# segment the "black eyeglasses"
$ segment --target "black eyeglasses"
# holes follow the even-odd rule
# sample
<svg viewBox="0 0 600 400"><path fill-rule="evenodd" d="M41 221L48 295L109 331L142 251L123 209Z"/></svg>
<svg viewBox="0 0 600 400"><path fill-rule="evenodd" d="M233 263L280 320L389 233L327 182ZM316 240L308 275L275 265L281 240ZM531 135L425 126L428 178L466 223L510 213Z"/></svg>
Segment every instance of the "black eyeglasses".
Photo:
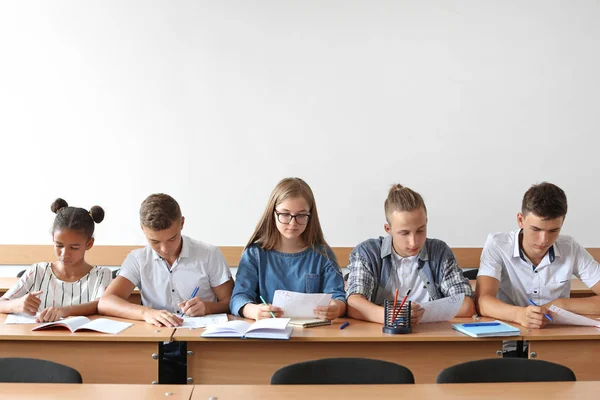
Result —
<svg viewBox="0 0 600 400"><path fill-rule="evenodd" d="M293 218L294 219L295 219L297 224L301 225L305 225L309 222L310 214L298 214L294 215L287 213L281 213L276 210L275 211L278 221L283 224L290 224Z"/></svg>

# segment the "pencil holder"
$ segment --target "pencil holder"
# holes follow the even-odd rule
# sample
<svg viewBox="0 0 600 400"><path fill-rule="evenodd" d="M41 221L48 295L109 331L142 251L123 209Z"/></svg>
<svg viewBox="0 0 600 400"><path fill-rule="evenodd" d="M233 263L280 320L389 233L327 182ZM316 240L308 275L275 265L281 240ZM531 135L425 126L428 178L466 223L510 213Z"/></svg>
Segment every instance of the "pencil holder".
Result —
<svg viewBox="0 0 600 400"><path fill-rule="evenodd" d="M394 306L394 302L386 299L384 302L384 321L383 332L391 334L406 334L412 332L410 321L411 319L411 301L406 301L400 309L399 301L395 308Z"/></svg>

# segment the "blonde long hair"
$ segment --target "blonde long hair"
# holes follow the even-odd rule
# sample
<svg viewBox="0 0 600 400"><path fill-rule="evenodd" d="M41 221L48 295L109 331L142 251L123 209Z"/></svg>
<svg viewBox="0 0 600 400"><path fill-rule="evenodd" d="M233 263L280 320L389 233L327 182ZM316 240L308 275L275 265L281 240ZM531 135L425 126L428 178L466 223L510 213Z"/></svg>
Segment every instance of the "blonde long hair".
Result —
<svg viewBox="0 0 600 400"><path fill-rule="evenodd" d="M256 244L266 250L272 250L279 244L280 238L280 234L276 226L274 213L276 206L289 198L302 197L307 203L309 208L310 216L308 223L301 237L306 245L320 252L324 252L328 246L326 242L321 228L314 196L312 191L308 184L303 180L299 178L285 178L280 181L273 190L262 215L246 247Z"/></svg>

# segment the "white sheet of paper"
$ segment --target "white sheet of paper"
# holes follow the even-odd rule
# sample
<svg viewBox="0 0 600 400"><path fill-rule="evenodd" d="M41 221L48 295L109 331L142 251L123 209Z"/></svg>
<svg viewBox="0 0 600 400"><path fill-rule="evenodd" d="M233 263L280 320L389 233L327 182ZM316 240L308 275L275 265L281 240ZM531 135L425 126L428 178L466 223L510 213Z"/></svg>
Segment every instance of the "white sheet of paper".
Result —
<svg viewBox="0 0 600 400"><path fill-rule="evenodd" d="M552 314L553 324L567 325L586 326L600 327L600 321L588 318L571 312L561 308L554 305L551 305L549 309Z"/></svg>
<svg viewBox="0 0 600 400"><path fill-rule="evenodd" d="M463 302L465 295L462 293L460 294L420 304L421 308L426 309L420 322L420 323L448 321L455 317L459 310Z"/></svg>
<svg viewBox="0 0 600 400"><path fill-rule="evenodd" d="M39 313L33 316L26 314L16 313L18 314L11 314L7 315L7 317L5 321L5 324L33 324L37 323L36 319L39 315Z"/></svg>
<svg viewBox="0 0 600 400"><path fill-rule="evenodd" d="M183 324L178 328L185 328L189 329L202 328L212 325L220 323L227 322L228 320L227 314L224 313L220 314L212 314L199 317L193 317L183 316Z"/></svg>
<svg viewBox="0 0 600 400"><path fill-rule="evenodd" d="M272 305L280 308L284 310L283 318L315 318L315 315L313 311L317 306L326 306L330 303L332 296L331 294L318 293L314 294L303 293L281 290L276 290L274 294Z"/></svg>

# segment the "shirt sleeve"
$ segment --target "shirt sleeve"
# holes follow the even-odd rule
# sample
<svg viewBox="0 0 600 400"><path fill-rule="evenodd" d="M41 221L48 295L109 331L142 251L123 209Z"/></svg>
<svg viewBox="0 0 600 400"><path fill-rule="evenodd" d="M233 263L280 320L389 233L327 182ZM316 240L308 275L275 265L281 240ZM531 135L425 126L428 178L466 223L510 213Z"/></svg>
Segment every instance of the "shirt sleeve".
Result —
<svg viewBox="0 0 600 400"><path fill-rule="evenodd" d="M344 281L342 273L331 250L332 249L327 249L328 256L325 263L323 281L323 293L332 294L332 299L339 300L346 302L346 297L344 287Z"/></svg>
<svg viewBox="0 0 600 400"><path fill-rule="evenodd" d="M371 301L374 293L375 282L372 268L367 261L363 258L359 252L355 248L349 256L349 261L348 268L349 270L347 286L347 295L348 297L355 294L363 295L367 300Z"/></svg>
<svg viewBox="0 0 600 400"><path fill-rule="evenodd" d="M468 279L464 277L464 275L451 249L447 247L446 252L446 256L443 262L443 277L440 286L440 290L445 297L448 297L459 294L463 294L472 298L474 297L471 285Z"/></svg>
<svg viewBox="0 0 600 400"><path fill-rule="evenodd" d="M499 281L501 280L501 276L502 270L504 263L502 259L494 242L493 234L489 234L484 246L480 260L480 264L478 272L478 276L488 276L496 279Z"/></svg>
<svg viewBox="0 0 600 400"><path fill-rule="evenodd" d="M31 291L35 291L39 289L34 287L37 274L43 274L38 269L38 264L34 264L27 269L16 284L5 293L2 297L3 299L8 300L19 298L24 296Z"/></svg>
<svg viewBox="0 0 600 400"><path fill-rule="evenodd" d="M119 275L127 279L131 282L137 287L141 289L141 267L138 258L131 252L126 258L123 263L119 271Z"/></svg>
<svg viewBox="0 0 600 400"><path fill-rule="evenodd" d="M223 284L231 279L231 272L227 263L221 251L215 246L211 252L210 257L208 261L208 274L210 286L214 288Z"/></svg>
<svg viewBox="0 0 600 400"><path fill-rule="evenodd" d="M112 280L112 271L109 269L104 267L100 269L100 273L98 285L94 299L95 300L101 298L104 293L107 287L108 287Z"/></svg>
<svg viewBox="0 0 600 400"><path fill-rule="evenodd" d="M258 253L256 248L251 247L244 250L238 266L236 277L235 284L230 303L230 310L235 316L240 316L240 309L245 305L249 303L258 303L259 294L258 263Z"/></svg>
<svg viewBox="0 0 600 400"><path fill-rule="evenodd" d="M575 255L575 263L573 271L573 274L578 278L586 285L591 288L599 282L600 282L600 265L586 249L577 242L573 242L573 252Z"/></svg>

